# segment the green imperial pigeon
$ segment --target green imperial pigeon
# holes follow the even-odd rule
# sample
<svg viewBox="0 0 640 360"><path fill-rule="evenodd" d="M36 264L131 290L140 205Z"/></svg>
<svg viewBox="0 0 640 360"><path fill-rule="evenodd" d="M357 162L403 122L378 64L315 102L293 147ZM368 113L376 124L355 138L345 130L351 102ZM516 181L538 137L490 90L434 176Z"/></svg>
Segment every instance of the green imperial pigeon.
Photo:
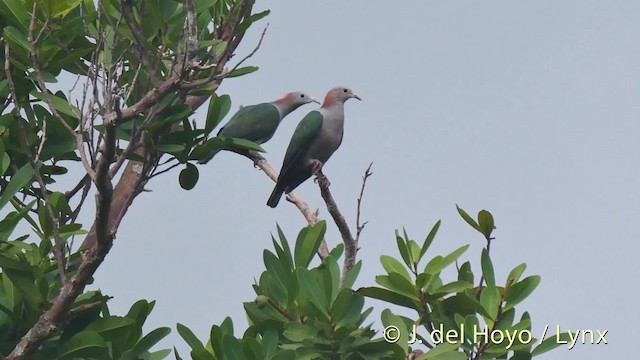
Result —
<svg viewBox="0 0 640 360"><path fill-rule="evenodd" d="M258 144L262 144L271 139L284 117L302 105L312 102L320 103L307 93L300 91L295 92L291 92L279 99L272 102L241 107L223 127L219 131L217 136L223 136L236 138L240 138L252 141ZM249 151L244 150L229 148L225 149L247 156ZM212 159L215 154L203 162L204 164Z"/></svg>
<svg viewBox="0 0 640 360"><path fill-rule="evenodd" d="M295 130L286 152L282 168L275 187L267 203L272 208L276 207L283 193L289 193L306 180L313 175L321 175L322 167L341 144L343 136L344 122L344 103L351 98L361 100L351 89L344 87L335 87L328 92L321 107L307 114L300 122Z"/></svg>

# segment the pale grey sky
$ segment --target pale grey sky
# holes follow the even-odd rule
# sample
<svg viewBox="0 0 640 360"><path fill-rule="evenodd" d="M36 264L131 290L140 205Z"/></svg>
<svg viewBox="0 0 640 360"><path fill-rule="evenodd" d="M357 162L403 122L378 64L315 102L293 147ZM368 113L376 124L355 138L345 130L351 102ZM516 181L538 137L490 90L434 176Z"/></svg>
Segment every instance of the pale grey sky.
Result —
<svg viewBox="0 0 640 360"><path fill-rule="evenodd" d="M257 9L270 7L273 13L246 37L236 60L255 46L266 20L271 23L261 49L248 63L260 66L258 73L225 81L219 92L232 95L232 113L240 106L272 100L291 90L307 90L320 99L333 85L349 85L364 101L347 101L344 143L324 168L339 206L352 225L362 173L370 162L374 163L363 205L363 218L369 222L362 236L359 258L365 262L357 286L373 285L375 276L384 272L378 260L383 253L398 257L393 230L404 227L414 239L421 241L438 218L444 221L430 255L443 254L469 242L472 246L464 256L477 266L483 241L455 212L455 203L474 214L482 208L492 211L497 225L492 253L498 279L504 279L512 267L526 261L529 273L543 276L538 289L517 309L531 312L534 336L547 324L567 330L606 329L609 345L579 345L574 350L559 349L540 357L549 360L624 358L636 342L638 263L640 232L640 163L640 1L407 1L399 2L282 0L258 3ZM152 180L148 192L137 199L123 223L112 252L97 274L97 285L112 296L112 313L124 313L137 298L155 299L158 303L148 322L149 327L171 326L175 332L163 345L187 349L175 331L175 323L182 322L206 340L211 325L230 315L240 332L247 326L241 302L255 298L251 285L263 270L262 250L271 247L270 235L278 222L292 241L306 221L290 203L283 202L274 210L264 205L274 184L246 159L225 152L201 169L200 184L189 193L178 188L177 172ZM273 139L264 146L271 164L278 169L290 137L299 119L315 107L308 104L287 117ZM322 218L327 215L316 185L309 181L296 191L312 208L320 207ZM327 239L335 247L340 237L330 221ZM203 123L204 111L195 118Z"/></svg>

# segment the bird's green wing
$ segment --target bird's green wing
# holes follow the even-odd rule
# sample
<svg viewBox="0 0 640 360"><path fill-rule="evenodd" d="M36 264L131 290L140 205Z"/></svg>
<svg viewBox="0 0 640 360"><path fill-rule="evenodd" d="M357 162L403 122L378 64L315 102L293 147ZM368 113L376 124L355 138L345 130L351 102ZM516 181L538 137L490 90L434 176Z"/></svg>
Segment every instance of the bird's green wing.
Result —
<svg viewBox="0 0 640 360"><path fill-rule="evenodd" d="M226 125L219 131L218 135L222 135L230 137L246 139L260 144L265 142L273 136L280 122L280 116L278 111L275 106L269 103L254 105L243 107L235 113Z"/></svg>
<svg viewBox="0 0 640 360"><path fill-rule="evenodd" d="M321 113L317 111L312 111L303 118L297 126L287 149L283 163L282 172L286 172L289 166L294 163L297 158L306 152L312 142L317 136L321 128L323 120L323 117Z"/></svg>

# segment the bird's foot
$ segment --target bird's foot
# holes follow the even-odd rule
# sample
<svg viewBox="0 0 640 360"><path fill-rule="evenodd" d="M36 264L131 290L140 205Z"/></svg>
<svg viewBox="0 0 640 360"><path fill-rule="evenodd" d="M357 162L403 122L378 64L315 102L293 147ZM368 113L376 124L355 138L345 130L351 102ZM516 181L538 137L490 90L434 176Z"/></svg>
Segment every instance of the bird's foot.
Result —
<svg viewBox="0 0 640 360"><path fill-rule="evenodd" d="M262 156L256 153L257 154L251 154L253 155L251 158L253 162L254 166L254 168L259 168L259 162L264 160L266 159Z"/></svg>
<svg viewBox="0 0 640 360"><path fill-rule="evenodd" d="M314 182L318 183L322 188L328 188L330 185L331 184L328 178L321 172L323 171L319 171L316 175L316 177L314 180Z"/></svg>

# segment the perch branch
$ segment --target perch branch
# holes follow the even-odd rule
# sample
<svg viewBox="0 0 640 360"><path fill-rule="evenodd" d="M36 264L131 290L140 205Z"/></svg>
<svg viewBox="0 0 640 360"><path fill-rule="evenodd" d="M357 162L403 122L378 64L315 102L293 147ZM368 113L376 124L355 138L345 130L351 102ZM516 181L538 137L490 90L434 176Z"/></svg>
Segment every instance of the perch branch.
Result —
<svg viewBox="0 0 640 360"><path fill-rule="evenodd" d="M298 197L295 193L292 192L287 195L287 200L295 205L305 218L310 226L318 223L318 211L313 211L309 208L308 204ZM252 153L251 158L256 166L257 166L270 178L275 182L277 182L278 174L263 157L254 155ZM325 239L322 240L317 252L319 257L323 259L329 256L329 250Z"/></svg>

